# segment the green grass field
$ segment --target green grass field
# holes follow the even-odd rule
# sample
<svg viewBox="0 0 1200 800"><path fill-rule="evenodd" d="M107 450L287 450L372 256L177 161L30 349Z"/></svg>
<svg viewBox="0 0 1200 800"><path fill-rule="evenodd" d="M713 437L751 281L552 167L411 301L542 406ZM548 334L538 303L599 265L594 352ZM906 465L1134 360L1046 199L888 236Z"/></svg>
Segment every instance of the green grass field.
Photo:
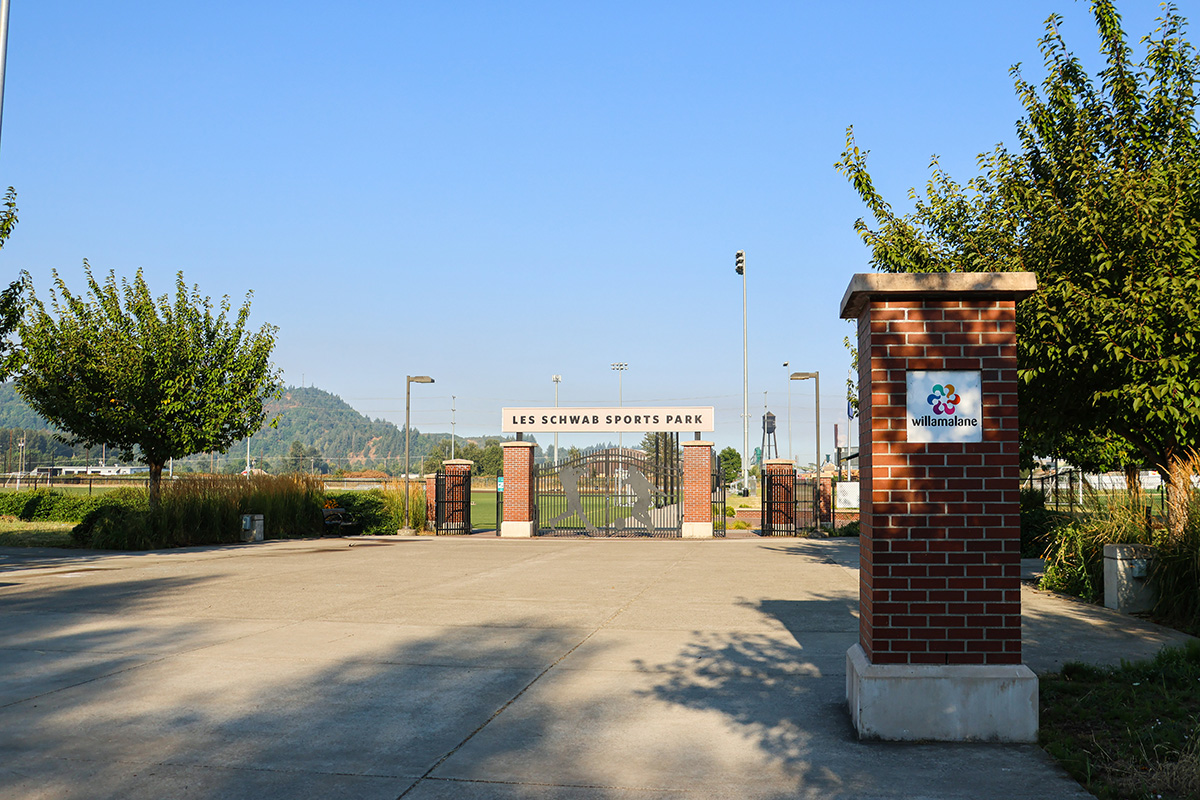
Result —
<svg viewBox="0 0 1200 800"><path fill-rule="evenodd" d="M76 524L70 522L24 521L9 517L0 517L0 546L13 547L72 547L70 531Z"/></svg>
<svg viewBox="0 0 1200 800"><path fill-rule="evenodd" d="M481 491L474 488L471 493L471 521L473 531L497 529L496 512L496 493L492 491Z"/></svg>

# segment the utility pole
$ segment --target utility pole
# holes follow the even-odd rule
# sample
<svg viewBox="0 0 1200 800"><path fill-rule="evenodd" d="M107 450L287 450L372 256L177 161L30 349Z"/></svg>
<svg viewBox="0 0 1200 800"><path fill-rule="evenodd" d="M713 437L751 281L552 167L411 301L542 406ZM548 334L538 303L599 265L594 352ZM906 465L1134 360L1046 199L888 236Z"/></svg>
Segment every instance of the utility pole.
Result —
<svg viewBox="0 0 1200 800"><path fill-rule="evenodd" d="M452 395L452 422L451 426L452 430L451 455L451 460L455 459L455 411L456 413L455 404L456 396Z"/></svg>

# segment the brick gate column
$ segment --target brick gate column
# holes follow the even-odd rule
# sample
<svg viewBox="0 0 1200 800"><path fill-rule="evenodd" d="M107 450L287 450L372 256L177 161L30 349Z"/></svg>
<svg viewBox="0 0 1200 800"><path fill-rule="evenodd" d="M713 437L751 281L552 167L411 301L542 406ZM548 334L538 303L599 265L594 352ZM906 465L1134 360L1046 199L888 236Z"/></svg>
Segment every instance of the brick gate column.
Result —
<svg viewBox="0 0 1200 800"><path fill-rule="evenodd" d="M531 442L517 441L502 443L504 478L503 509L499 529L500 536L529 538L534 535L537 523L534 517L534 487L530 485L532 475L535 443Z"/></svg>
<svg viewBox="0 0 1200 800"><path fill-rule="evenodd" d="M425 475L425 514L426 518L424 528L426 530L433 530L435 526L436 516L436 483L437 473L429 473Z"/></svg>
<svg viewBox="0 0 1200 800"><path fill-rule="evenodd" d="M713 538L712 499L712 455L713 445L711 441L682 441L683 453L683 492L684 496L682 538Z"/></svg>
<svg viewBox="0 0 1200 800"><path fill-rule="evenodd" d="M1037 677L1021 663L1018 442L1015 302L1037 289L1032 273L855 274L843 298L841 317L858 321L860 404L860 638L847 654L847 693L851 715L860 738L955 740L1035 741L1038 724Z"/></svg>

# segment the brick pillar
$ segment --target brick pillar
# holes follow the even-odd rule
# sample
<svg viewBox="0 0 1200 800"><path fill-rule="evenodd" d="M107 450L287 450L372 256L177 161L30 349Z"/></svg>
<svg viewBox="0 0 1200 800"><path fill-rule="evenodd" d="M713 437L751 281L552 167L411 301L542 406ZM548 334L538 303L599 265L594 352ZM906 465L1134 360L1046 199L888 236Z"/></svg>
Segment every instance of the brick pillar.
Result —
<svg viewBox="0 0 1200 800"><path fill-rule="evenodd" d="M818 489L818 513L817 515L819 524L829 523L833 523L833 482L832 477L820 477Z"/></svg>
<svg viewBox="0 0 1200 800"><path fill-rule="evenodd" d="M436 473L430 473L425 475L425 497L426 519L424 527L427 530L433 530L436 523Z"/></svg>
<svg viewBox="0 0 1200 800"><path fill-rule="evenodd" d="M536 533L537 522L534 518L534 487L530 485L533 468L534 442L516 441L502 443L504 473L503 518L500 524L500 536L529 538Z"/></svg>
<svg viewBox="0 0 1200 800"><path fill-rule="evenodd" d="M683 492L684 496L682 538L713 538L712 497L713 442L692 440L682 442L683 452Z"/></svg>
<svg viewBox="0 0 1200 800"><path fill-rule="evenodd" d="M842 318L857 319L860 372L860 638L848 655L847 690L854 722L861 738L1034 741L1037 728L1037 680L1021 663L1018 445L1015 303L1037 287L1031 273L955 273L855 275L842 302Z"/></svg>
<svg viewBox="0 0 1200 800"><path fill-rule="evenodd" d="M785 529L794 526L796 509L795 498L795 465L793 461L780 459L768 459L763 462L763 475L780 476L781 480L770 482L772 510L770 519L766 517L767 496L763 496L763 510L760 524L765 532L776 527ZM767 489L767 483L765 479L762 484L764 493ZM784 480L783 476L792 476Z"/></svg>

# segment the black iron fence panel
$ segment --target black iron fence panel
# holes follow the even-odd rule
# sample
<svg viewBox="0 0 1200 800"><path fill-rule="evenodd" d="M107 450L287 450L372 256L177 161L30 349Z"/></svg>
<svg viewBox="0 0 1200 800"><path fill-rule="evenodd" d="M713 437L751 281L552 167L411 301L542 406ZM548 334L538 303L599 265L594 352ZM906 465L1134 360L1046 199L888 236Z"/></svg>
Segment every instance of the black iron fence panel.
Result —
<svg viewBox="0 0 1200 800"><path fill-rule="evenodd" d="M467 472L437 472L435 480L435 496L434 529L439 534L466 534L471 532L471 473Z"/></svg>
<svg viewBox="0 0 1200 800"><path fill-rule="evenodd" d="M817 481L802 479L793 471L783 473L767 472L763 474L762 491L762 513L760 531L763 536L796 536L819 527L819 485Z"/></svg>
<svg viewBox="0 0 1200 800"><path fill-rule="evenodd" d="M558 465L548 464L535 468L532 483L535 514L539 536L633 537L676 537L681 536L683 517L682 465L677 458L655 458L636 450L613 449L575 458Z"/></svg>
<svg viewBox="0 0 1200 800"><path fill-rule="evenodd" d="M713 510L713 537L725 537L727 529L726 504L727 498L727 486L724 469L719 456L714 456L714 464L711 479L711 491Z"/></svg>

